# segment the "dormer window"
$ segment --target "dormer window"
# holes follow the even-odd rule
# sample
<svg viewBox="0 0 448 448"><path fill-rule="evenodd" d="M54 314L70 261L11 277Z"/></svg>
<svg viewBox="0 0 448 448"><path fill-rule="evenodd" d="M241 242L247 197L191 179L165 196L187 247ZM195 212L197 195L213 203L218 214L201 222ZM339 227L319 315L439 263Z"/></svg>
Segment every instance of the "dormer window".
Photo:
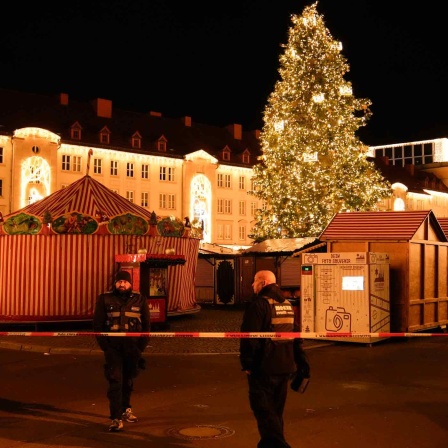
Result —
<svg viewBox="0 0 448 448"><path fill-rule="evenodd" d="M81 140L82 134L82 128L79 123L80 122L76 122L71 126L70 131L70 133L71 139L76 140Z"/></svg>
<svg viewBox="0 0 448 448"><path fill-rule="evenodd" d="M162 136L158 139L157 144L157 150L160 152L166 152L167 143L167 139L163 136Z"/></svg>
<svg viewBox="0 0 448 448"><path fill-rule="evenodd" d="M109 129L108 129L106 125L104 128L102 128L99 135L101 144L109 144L110 142L110 135L111 133Z"/></svg>
<svg viewBox="0 0 448 448"><path fill-rule="evenodd" d="M140 149L141 147L141 142L142 138L139 132L138 131L134 133L131 138L131 145L133 148Z"/></svg>
<svg viewBox="0 0 448 448"><path fill-rule="evenodd" d="M245 164L249 164L250 162L250 152L246 149L243 153L242 158L242 162Z"/></svg>
<svg viewBox="0 0 448 448"><path fill-rule="evenodd" d="M223 149L222 154L222 156L223 160L228 161L230 161L230 152L231 152L229 147L227 146Z"/></svg>

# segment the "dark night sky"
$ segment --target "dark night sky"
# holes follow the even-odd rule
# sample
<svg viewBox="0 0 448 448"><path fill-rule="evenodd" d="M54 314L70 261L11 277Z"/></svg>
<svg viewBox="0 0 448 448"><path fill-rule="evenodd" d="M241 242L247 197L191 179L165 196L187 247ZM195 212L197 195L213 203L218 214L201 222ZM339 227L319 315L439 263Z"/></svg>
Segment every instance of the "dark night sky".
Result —
<svg viewBox="0 0 448 448"><path fill-rule="evenodd" d="M261 129L264 107L278 77L280 45L286 43L291 14L299 14L312 0L246 0L219 2L156 0L71 0L54 9L55 2L36 2L30 6L18 2L10 3L0 31L0 87L39 93L67 93L83 101L99 97L111 99L116 107L143 112L158 111L169 117L191 116L194 121L221 126L238 122L246 129ZM359 134L365 144L372 145L448 137L448 75L446 18L439 1L427 0L411 7L412 2L395 2L391 0L319 0L318 10L334 38L342 41L344 55L351 66L346 78L352 81L355 96L369 98L372 102L373 116Z"/></svg>

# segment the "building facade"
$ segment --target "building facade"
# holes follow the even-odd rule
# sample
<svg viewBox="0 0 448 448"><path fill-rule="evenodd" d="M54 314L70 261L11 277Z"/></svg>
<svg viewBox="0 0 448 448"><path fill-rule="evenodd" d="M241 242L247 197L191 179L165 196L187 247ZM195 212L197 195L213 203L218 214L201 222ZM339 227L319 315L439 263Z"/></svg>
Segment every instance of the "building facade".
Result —
<svg viewBox="0 0 448 448"><path fill-rule="evenodd" d="M244 249L253 244L248 236L253 228L255 211L264 205L250 193L252 168L260 154L259 130L244 131L239 123L223 127L194 123L191 117L169 118L153 111L142 113L114 108L112 101L100 98L90 101L73 100L65 93L53 96L27 93L0 89L0 214L5 215L16 211L67 186L87 174L132 202L153 211L159 216L173 216L189 221L204 243L229 247L235 250ZM370 148L371 158L393 186L393 196L379 204L382 211L432 209L437 217L448 217L448 173L447 138L432 141Z"/></svg>
<svg viewBox="0 0 448 448"><path fill-rule="evenodd" d="M71 101L67 93L54 97L0 90L0 199L0 212L5 216L61 189L87 174L134 203L144 207L160 216L175 216L190 222L193 231L198 231L204 243L228 246L238 249L251 246L249 236L255 211L262 204L250 194L252 167L259 153L258 132L243 132L241 125L235 124L223 128L194 123L189 116L178 119L167 118L155 112L145 114L114 109L111 100L99 99L86 103Z"/></svg>

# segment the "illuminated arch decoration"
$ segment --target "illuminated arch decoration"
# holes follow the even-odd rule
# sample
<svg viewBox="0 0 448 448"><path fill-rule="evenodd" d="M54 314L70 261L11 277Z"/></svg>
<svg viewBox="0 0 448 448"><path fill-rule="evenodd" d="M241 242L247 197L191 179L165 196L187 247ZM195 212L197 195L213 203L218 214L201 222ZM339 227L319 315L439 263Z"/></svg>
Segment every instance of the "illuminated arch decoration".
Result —
<svg viewBox="0 0 448 448"><path fill-rule="evenodd" d="M39 200L50 195L51 172L51 168L47 161L41 157L37 156L32 156L32 157L25 159L22 164L21 183L21 193L20 202L22 208Z"/></svg>
<svg viewBox="0 0 448 448"><path fill-rule="evenodd" d="M202 230L202 242L211 243L211 230L210 226L211 220L210 212L211 196L211 191L212 191L210 182L206 176L202 174L198 174L192 178L190 192L191 190L190 216L192 217L192 224L200 222Z"/></svg>

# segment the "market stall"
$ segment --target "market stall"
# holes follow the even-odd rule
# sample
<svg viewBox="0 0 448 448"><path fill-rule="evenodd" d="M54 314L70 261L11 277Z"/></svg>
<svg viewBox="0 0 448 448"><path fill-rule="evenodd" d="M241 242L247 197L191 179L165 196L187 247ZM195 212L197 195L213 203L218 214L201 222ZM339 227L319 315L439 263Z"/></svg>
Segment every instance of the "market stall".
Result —
<svg viewBox="0 0 448 448"><path fill-rule="evenodd" d="M164 254L170 250L185 258L185 263L170 267L167 272L167 313L181 313L199 309L195 299L194 281L200 240L189 237L189 232L179 219L170 217L162 218L128 201L89 176L85 176L67 187L14 213L4 216L0 223L0 321L33 322L50 321L87 320L92 318L96 298L100 293L111 289L117 266L115 258L116 254L132 254L143 248L147 253Z"/></svg>

